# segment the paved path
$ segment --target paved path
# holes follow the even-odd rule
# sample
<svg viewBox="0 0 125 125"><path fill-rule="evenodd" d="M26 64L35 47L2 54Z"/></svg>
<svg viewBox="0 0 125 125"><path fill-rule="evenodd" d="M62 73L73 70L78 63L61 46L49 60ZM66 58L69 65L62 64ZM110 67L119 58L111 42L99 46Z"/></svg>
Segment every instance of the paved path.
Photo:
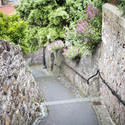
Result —
<svg viewBox="0 0 125 125"><path fill-rule="evenodd" d="M74 103L68 103L52 105L48 106L49 112L49 116L39 124L42 125L98 125L98 122L95 114L90 104L83 102L78 102ZM43 91L46 98L46 101L50 101L48 102L54 101L59 102L63 100L74 100L75 98L70 90L64 87L60 80L59 80L51 74L49 74L46 70L42 70L40 66L32 66L32 72L41 90Z"/></svg>

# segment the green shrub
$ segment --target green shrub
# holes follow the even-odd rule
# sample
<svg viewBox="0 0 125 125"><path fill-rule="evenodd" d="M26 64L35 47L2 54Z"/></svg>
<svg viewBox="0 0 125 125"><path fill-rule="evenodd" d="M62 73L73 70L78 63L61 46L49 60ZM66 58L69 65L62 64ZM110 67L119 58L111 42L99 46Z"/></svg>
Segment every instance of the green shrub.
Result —
<svg viewBox="0 0 125 125"><path fill-rule="evenodd" d="M82 0L43 0L21 0L21 2L16 8L18 12L21 16L23 19L28 21L30 26L30 30L34 29L34 27L38 27L39 30L37 35L33 35L33 36L37 36L39 42L36 42L36 43L43 45L49 42L51 42L58 39L64 39L65 33L65 26L68 26L72 23L70 22L76 21L79 17L80 19L82 8Z"/></svg>
<svg viewBox="0 0 125 125"><path fill-rule="evenodd" d="M22 20L19 15L15 15L7 16L2 13L0 13L0 39L3 40L3 39L5 40L9 40L9 41L20 45L24 53L27 53L32 51L33 50L32 46L33 48L33 44L31 41L31 43L25 38L28 38L29 35L31 39L32 36L33 37L34 34L31 35L30 32L30 30L28 30L28 24L27 22Z"/></svg>
<svg viewBox="0 0 125 125"><path fill-rule="evenodd" d="M7 16L1 13L0 14L0 39L4 39L9 40L14 43L17 44L19 44L20 40L21 42L25 36L25 30L27 26L27 23L26 22L21 20L19 15L17 15Z"/></svg>
<svg viewBox="0 0 125 125"><path fill-rule="evenodd" d="M69 39L69 42L72 46L84 48L87 48L88 50L95 49L95 47L100 40L101 38L101 16L96 17L92 20L91 21L87 20L91 25L91 30L93 30L93 34L84 34L84 36L76 36L75 30L79 19L82 19L85 15L85 9L87 5L92 4L95 8L99 8L101 11L101 7L104 2L106 2L106 0L88 0L90 1L84 0L21 0L21 3L17 6L16 7L17 11L21 16L23 20L25 20L29 23L29 27L26 29L26 33L23 42L22 46L23 50L32 52L33 51L37 50L42 45L46 46L49 42L53 42L55 40L61 39L65 39L67 42ZM86 44L85 45L84 38L85 37L91 41ZM68 27L70 34L69 32L67 37L67 33L64 27ZM74 24L74 28L72 27Z"/></svg>

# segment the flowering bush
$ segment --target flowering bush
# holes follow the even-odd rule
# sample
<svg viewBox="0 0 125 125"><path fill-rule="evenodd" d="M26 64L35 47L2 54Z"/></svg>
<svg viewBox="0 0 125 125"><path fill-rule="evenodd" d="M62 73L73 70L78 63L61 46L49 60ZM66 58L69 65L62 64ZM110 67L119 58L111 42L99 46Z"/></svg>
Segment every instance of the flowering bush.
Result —
<svg viewBox="0 0 125 125"><path fill-rule="evenodd" d="M97 23L97 19L96 18L99 14L98 10L93 7L93 5L88 5L87 9L86 10L86 15L85 13L84 18L80 19L77 24L76 31L77 33L81 33L82 35L90 33L91 33L95 32L92 30L95 24L94 25L95 19ZM98 27L97 24L96 27Z"/></svg>
<svg viewBox="0 0 125 125"><path fill-rule="evenodd" d="M86 10L86 16L85 14L86 18L91 19L92 19L96 16L98 15L98 10L97 9L92 6L94 5L88 5L87 9Z"/></svg>
<svg viewBox="0 0 125 125"><path fill-rule="evenodd" d="M89 25L88 23L83 17L82 21L80 18L78 25L77 23L77 28L76 29L77 33L89 33L89 27L88 29Z"/></svg>
<svg viewBox="0 0 125 125"><path fill-rule="evenodd" d="M77 59L75 58L80 58L82 54L82 53L81 49L79 49L75 47L72 46L67 49L64 49L63 52L63 56L72 60Z"/></svg>
<svg viewBox="0 0 125 125"><path fill-rule="evenodd" d="M66 38L65 41L66 39L66 44L69 46L75 46L77 48L83 48L84 52L89 51L94 52L95 48L97 45L101 40L101 21L102 17L100 12L99 14L99 10L97 9L92 5L88 5L82 18L78 20L78 23L77 24L73 24L72 27L74 27L70 30L67 30ZM70 44L67 44L68 43Z"/></svg>
<svg viewBox="0 0 125 125"><path fill-rule="evenodd" d="M99 13L99 12L95 7L94 9L93 5L88 5L87 9L86 10L86 15L85 13L84 18L79 21L77 25L76 32L77 32L77 36L81 39L83 39L84 45L86 45L86 48L93 51L97 45L97 43L101 41L101 13Z"/></svg>
<svg viewBox="0 0 125 125"><path fill-rule="evenodd" d="M52 52L59 51L57 50L62 50L65 46L63 42L64 41L56 41L54 42L49 44L48 46L48 50Z"/></svg>

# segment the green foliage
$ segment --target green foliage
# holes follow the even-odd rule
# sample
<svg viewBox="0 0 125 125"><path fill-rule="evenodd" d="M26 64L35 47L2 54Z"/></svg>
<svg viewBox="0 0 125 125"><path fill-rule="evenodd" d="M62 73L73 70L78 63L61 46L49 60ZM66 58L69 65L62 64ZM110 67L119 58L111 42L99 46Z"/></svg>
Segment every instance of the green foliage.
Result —
<svg viewBox="0 0 125 125"><path fill-rule="evenodd" d="M84 46L83 42L83 38L80 38L79 36L79 39L76 33L76 25L77 24L73 23L70 25L70 29L69 27L64 28L66 29L65 39L65 43L67 47L73 46L77 48L83 48Z"/></svg>
<svg viewBox="0 0 125 125"><path fill-rule="evenodd" d="M49 29L46 27L42 27L44 28L39 28L37 35L38 41L40 46L42 43L42 45L50 41L48 41L48 37Z"/></svg>
<svg viewBox="0 0 125 125"><path fill-rule="evenodd" d="M89 20L87 21L91 24L90 29L92 32L87 34L85 34L85 37L90 41L86 43L86 45L87 49L93 52L94 52L96 47L97 47L98 43L101 42L101 34L102 20L102 14L100 13L99 15L95 17L91 20Z"/></svg>
<svg viewBox="0 0 125 125"><path fill-rule="evenodd" d="M69 17L69 16L65 10L65 8L64 7L60 7L50 13L48 16L49 16L50 25L61 25L62 23L65 24L66 22L66 21ZM63 22L64 20L65 22Z"/></svg>
<svg viewBox="0 0 125 125"><path fill-rule="evenodd" d="M21 45L22 49L23 47L23 52L26 53L32 52L38 49L38 39L37 35L38 29L37 27L33 27L32 29L28 27L26 30L25 38L24 39L22 44Z"/></svg>
<svg viewBox="0 0 125 125"><path fill-rule="evenodd" d="M71 23L71 22L75 21L79 19L83 10L82 9L82 0L21 0L21 1L20 5L16 6L16 8L18 12L24 20L27 20L30 26L30 30L33 34L34 32L34 27L37 27L38 29L37 34L35 31L35 34L30 36L28 36L32 38L25 38L29 40L29 39L33 39L32 36L36 37L37 35L37 40L34 38L36 45L37 46L44 45L55 40L60 39L64 39L65 33L65 26L69 26ZM34 47L34 44L33 45Z"/></svg>
<svg viewBox="0 0 125 125"><path fill-rule="evenodd" d="M121 8L123 12L123 16L125 16L125 0L121 0L120 4L120 8Z"/></svg>
<svg viewBox="0 0 125 125"><path fill-rule="evenodd" d="M101 34L102 20L102 16L100 8L99 10L95 8L92 7L94 6L89 4L85 10L83 16L77 21L77 25L76 23L72 23L70 26L70 28L67 27L66 29L66 33L65 37L66 45L69 49L71 45L72 46L77 48L81 48L81 50L85 53L87 53L89 51L93 52L95 51L97 46L100 41L101 43Z"/></svg>
<svg viewBox="0 0 125 125"><path fill-rule="evenodd" d="M103 4L109 1L107 0L83 0L84 8L85 9L88 5L92 5L96 8L101 9Z"/></svg>
<svg viewBox="0 0 125 125"><path fill-rule="evenodd" d="M27 26L27 23L26 22L21 20L19 15L17 15L7 16L1 13L0 14L0 39L4 39L9 40L14 43L17 44L18 44L24 39L25 35L25 30Z"/></svg>
<svg viewBox="0 0 125 125"><path fill-rule="evenodd" d="M83 12L83 0L66 0L66 10L69 15L69 19L68 20L72 22L72 21L75 22L82 16Z"/></svg>
<svg viewBox="0 0 125 125"><path fill-rule="evenodd" d="M0 39L3 39L8 36L6 36L6 32L8 25L8 21L7 16L4 16L1 12L0 15Z"/></svg>
<svg viewBox="0 0 125 125"><path fill-rule="evenodd" d="M16 15L7 16L1 13L0 14L0 39L3 40L3 39L5 40L9 40L9 41L20 45L23 51L23 53L28 54L26 53L32 52L36 50L40 47L40 42L41 42L40 40L42 35L40 34L41 30L39 27L29 27L27 22L22 20L19 15L16 14ZM45 40L43 40L44 43ZM42 38L44 39L46 38Z"/></svg>
<svg viewBox="0 0 125 125"><path fill-rule="evenodd" d="M76 27L79 19L81 19L85 17L86 11L85 9L87 5L91 4L96 8L100 8L102 5L106 0L53 0L21 0L20 4L15 6L19 15L8 16L4 16L0 12L0 39L7 39L16 44L20 44L22 48L24 53L32 52L36 50L43 45L46 46L49 42L53 42L54 40L63 39L65 38L66 42L66 44L71 44L68 46L72 46L76 48L80 48L80 52L84 50L85 47L89 50L94 49L96 45L100 40L101 32L101 16L96 17L90 21L90 19L86 20L91 26L87 27L93 31L94 32L86 34L80 36L80 35L76 34ZM85 39L90 39L88 40L92 42L85 42ZM57 45L54 49L59 47ZM65 27L68 27L66 31Z"/></svg>

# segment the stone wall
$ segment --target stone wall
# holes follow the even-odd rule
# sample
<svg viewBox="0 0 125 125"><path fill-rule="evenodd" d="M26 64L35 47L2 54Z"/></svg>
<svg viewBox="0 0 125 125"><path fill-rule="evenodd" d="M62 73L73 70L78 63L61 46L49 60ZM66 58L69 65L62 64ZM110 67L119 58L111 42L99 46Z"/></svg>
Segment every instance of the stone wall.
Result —
<svg viewBox="0 0 125 125"><path fill-rule="evenodd" d="M58 75L62 74L69 79L72 85L78 89L80 97L81 96L99 96L99 84L98 79L97 77L90 82L90 85L87 85L87 82L79 76L76 72L77 72L83 76L83 77L88 78L92 75L96 73L98 67L97 66L97 60L95 59L98 59L98 53L97 53L94 55L91 54L91 53L87 55L83 55L80 61L78 63L77 59L76 61L72 61L68 59L63 57L60 51L53 53L50 52L48 48L46 50L46 57L47 69L52 71L56 74Z"/></svg>
<svg viewBox="0 0 125 125"><path fill-rule="evenodd" d="M114 89L117 94L119 94L122 100L125 100L125 18L121 16L121 13L118 8L110 4L105 4L103 7L103 16L102 37L102 42L100 46L98 47L97 51L94 55L88 54L90 55L83 55L79 63L78 62L69 60L64 58L61 54L61 52L55 52L53 55L47 48L46 52L46 60L48 69L53 71L54 72L58 75L63 73L71 82L73 86L74 86L78 89L81 96L97 96L100 94L102 95L104 103L106 104L108 110L111 115L113 120L115 121L117 125L125 125L125 107L119 102L117 98L112 95L112 94L103 83L101 83L100 79L97 77L91 81L90 85L87 85L85 81L75 73L77 72L86 78L96 73L97 69L99 69L104 79L108 82L112 89ZM64 65L66 63L68 66ZM76 72L73 71L74 69ZM70 66L71 68L68 67Z"/></svg>
<svg viewBox="0 0 125 125"><path fill-rule="evenodd" d="M122 17L120 12L118 8L114 6L109 4L105 4L103 7L103 17L102 36L102 44L100 50L101 50L101 54L99 60L99 68L104 78L115 91L118 95L119 94L122 100L125 100L125 18ZM102 95L112 117L118 125L125 125L125 107L121 104L119 102L111 93L107 88L105 85L101 84L101 91Z"/></svg>
<svg viewBox="0 0 125 125"><path fill-rule="evenodd" d="M43 63L43 48L42 47L40 48L35 52L28 55L24 55L25 60L27 61L28 65L38 65Z"/></svg>
<svg viewBox="0 0 125 125"><path fill-rule="evenodd" d="M41 111L40 105L43 100L43 98L42 94L39 90L34 80L34 79L29 71L26 67L26 66L25 62L22 56L21 50L19 46L16 46L12 44L10 44L6 41L1 41L0 39L0 125L29 125L33 124L33 123L37 117L41 117L41 119L43 115Z"/></svg>

